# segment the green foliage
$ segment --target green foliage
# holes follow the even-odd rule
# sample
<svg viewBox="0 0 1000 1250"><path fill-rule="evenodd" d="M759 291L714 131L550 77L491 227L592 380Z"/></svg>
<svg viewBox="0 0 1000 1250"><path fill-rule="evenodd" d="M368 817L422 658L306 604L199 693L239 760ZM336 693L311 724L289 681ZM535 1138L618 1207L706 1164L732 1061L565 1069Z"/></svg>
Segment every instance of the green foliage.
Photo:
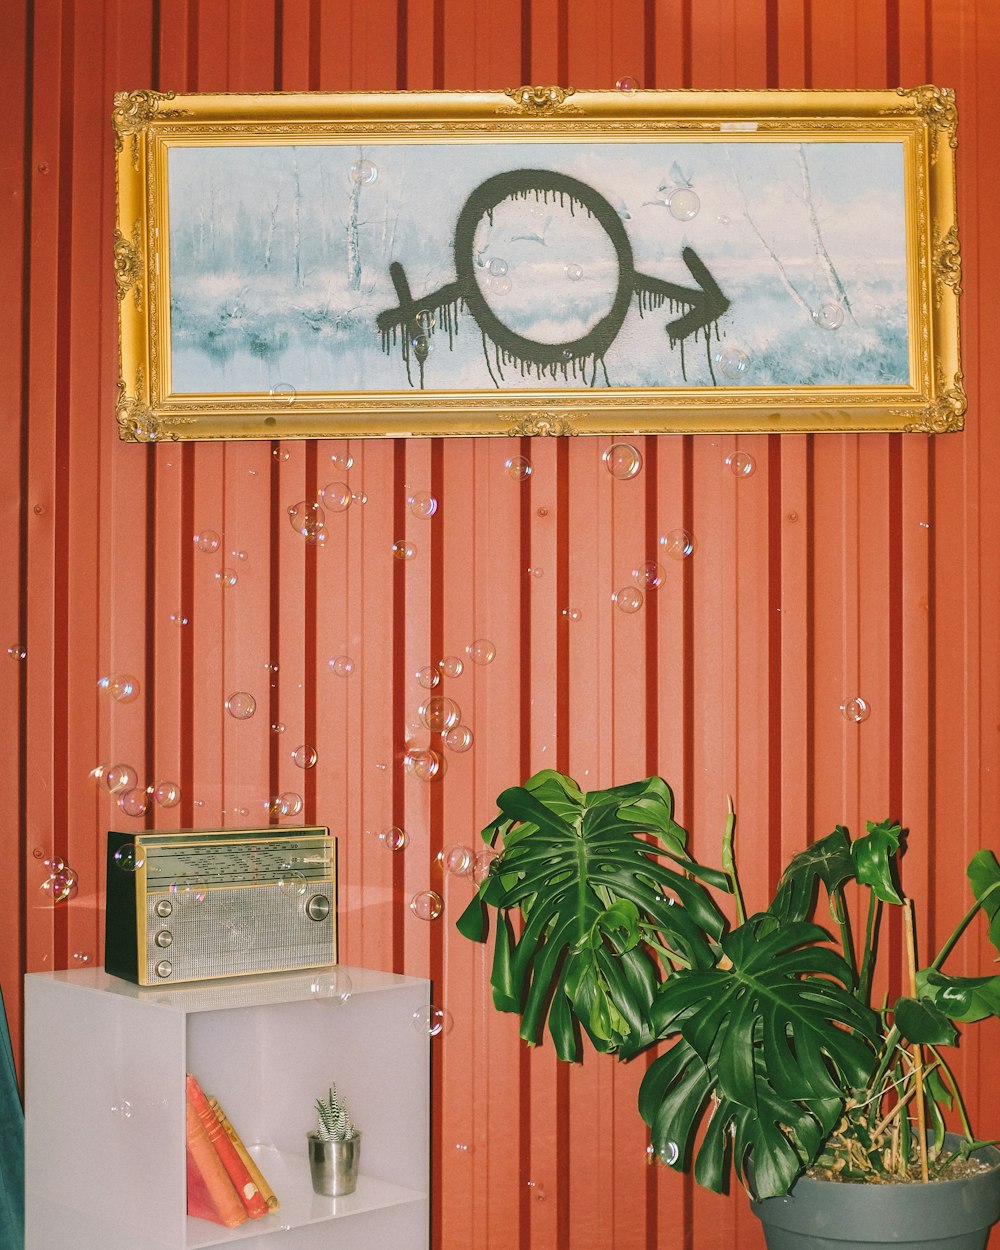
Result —
<svg viewBox="0 0 1000 1250"><path fill-rule="evenodd" d="M564 775L546 770L499 795L499 813L482 835L501 852L457 926L466 937L485 941L489 911L496 912L492 987L497 1009L521 1014L521 1036L534 1045L547 1019L560 1059L579 1059L581 1032L597 1050L627 1060L659 1043L665 1044L640 1083L639 1108L659 1158L714 1191L726 1190L731 1171L760 1197L785 1194L804 1169L816 1165L853 1180L890 1179L914 1166L915 1045L922 1046L932 1172L946 1166L944 1110L955 1107L966 1129L965 1149L975 1140L941 1047L958 1041L957 1025L1000 1015L1000 977L951 977L940 968L968 923L982 910L1000 950L1000 864L992 852L981 851L968 867L974 902L930 965L917 971L916 992L878 1010L870 1001L884 905L904 905L898 874L903 830L892 821L868 822L866 834L853 841L842 826L792 857L766 910L746 917L732 846L734 818L730 810L722 845L722 872L690 857L684 830L673 820L671 792L659 777L585 794ZM852 932L845 889L868 895L867 922L860 940ZM731 929L709 891L733 894L737 924ZM824 902L840 944L812 918Z"/></svg>
<svg viewBox="0 0 1000 1250"><path fill-rule="evenodd" d="M330 1086L327 1099L317 1099L315 1103L317 1114L317 1135L325 1141L339 1141L352 1140L357 1134L357 1130L343 1102L338 1095L335 1086Z"/></svg>

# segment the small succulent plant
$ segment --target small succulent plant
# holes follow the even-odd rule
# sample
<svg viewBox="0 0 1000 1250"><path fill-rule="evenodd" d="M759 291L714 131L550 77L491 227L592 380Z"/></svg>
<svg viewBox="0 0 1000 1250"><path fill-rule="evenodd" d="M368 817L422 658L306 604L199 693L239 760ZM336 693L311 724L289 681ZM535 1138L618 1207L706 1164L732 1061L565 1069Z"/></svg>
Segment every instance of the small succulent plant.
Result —
<svg viewBox="0 0 1000 1250"><path fill-rule="evenodd" d="M356 1136L358 1131L344 1104L338 1095L335 1086L331 1086L326 1099L317 1099L315 1104L317 1112L317 1134L323 1141L342 1141L351 1140Z"/></svg>

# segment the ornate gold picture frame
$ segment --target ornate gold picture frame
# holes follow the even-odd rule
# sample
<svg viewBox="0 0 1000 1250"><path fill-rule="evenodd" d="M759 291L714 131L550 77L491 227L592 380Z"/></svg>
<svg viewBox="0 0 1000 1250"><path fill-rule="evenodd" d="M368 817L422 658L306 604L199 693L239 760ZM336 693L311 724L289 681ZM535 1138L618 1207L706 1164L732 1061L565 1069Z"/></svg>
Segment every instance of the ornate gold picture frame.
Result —
<svg viewBox="0 0 1000 1250"><path fill-rule="evenodd" d="M530 86L500 94L451 93L186 95L139 91L116 96L117 223L114 252L120 315L119 427L123 440L357 436L908 430L938 432L961 429L966 405L959 353L960 270L954 175L957 117L953 91L925 86L899 91L599 92Z"/></svg>

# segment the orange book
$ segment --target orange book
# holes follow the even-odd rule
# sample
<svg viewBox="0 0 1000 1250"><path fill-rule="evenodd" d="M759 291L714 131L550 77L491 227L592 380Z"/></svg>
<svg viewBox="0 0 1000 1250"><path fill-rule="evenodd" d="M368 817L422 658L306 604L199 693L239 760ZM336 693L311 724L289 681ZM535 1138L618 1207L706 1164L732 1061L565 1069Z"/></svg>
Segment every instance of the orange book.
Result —
<svg viewBox="0 0 1000 1250"><path fill-rule="evenodd" d="M249 1218L256 1219L268 1214L269 1208L245 1164L209 1104L208 1100L194 1076L187 1074L187 1098L207 1132L208 1137Z"/></svg>
<svg viewBox="0 0 1000 1250"><path fill-rule="evenodd" d="M186 1127L188 1158L188 1214L233 1228L247 1221L247 1213L225 1169L191 1100L186 1098Z"/></svg>
<svg viewBox="0 0 1000 1250"><path fill-rule="evenodd" d="M209 1096L209 1104L227 1135L246 1166L251 1178L256 1184L270 1211L278 1210L280 1202L226 1115L214 1097Z"/></svg>

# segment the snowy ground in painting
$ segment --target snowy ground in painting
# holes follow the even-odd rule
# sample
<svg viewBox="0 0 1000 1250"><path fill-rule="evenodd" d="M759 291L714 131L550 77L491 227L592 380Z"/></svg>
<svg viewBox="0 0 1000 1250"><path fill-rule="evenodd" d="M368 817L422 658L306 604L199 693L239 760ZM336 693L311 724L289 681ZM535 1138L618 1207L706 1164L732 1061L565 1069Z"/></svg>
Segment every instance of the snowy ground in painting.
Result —
<svg viewBox="0 0 1000 1250"><path fill-rule="evenodd" d="M711 338L671 348L665 325L687 311L684 305L639 311L637 299L595 377L595 385L676 387L737 384L747 386L896 385L908 382L907 304L901 156L895 144L806 145L806 170L798 144L714 147L700 144L614 147L614 186L608 182L608 150L582 144L568 163L565 145L453 147L442 170L417 170L428 149L320 148L235 149L206 162L204 149L179 149L170 165L172 369L174 393L264 393L281 382L302 392L405 391L418 379L413 367L408 378L399 340L385 352L375 317L397 303L388 264L403 264L416 304L436 313L424 385L438 391L580 386L579 377L527 377L512 363L500 375L494 352L467 311L458 309L451 336L433 296L456 277L454 221L469 192L485 178L504 168L558 168L599 191L619 215L639 272L692 288L680 249L694 247L732 304ZM563 343L580 337L609 311L619 280L618 260L605 230L584 212L532 197L503 203L478 227L469 264L491 309L512 331L541 343ZM679 222L666 203L676 190L694 190L700 203L696 216ZM734 379L710 361L728 348L745 353L746 371ZM350 169L362 157L378 165L372 184L353 184ZM824 330L832 309L842 325Z"/></svg>

